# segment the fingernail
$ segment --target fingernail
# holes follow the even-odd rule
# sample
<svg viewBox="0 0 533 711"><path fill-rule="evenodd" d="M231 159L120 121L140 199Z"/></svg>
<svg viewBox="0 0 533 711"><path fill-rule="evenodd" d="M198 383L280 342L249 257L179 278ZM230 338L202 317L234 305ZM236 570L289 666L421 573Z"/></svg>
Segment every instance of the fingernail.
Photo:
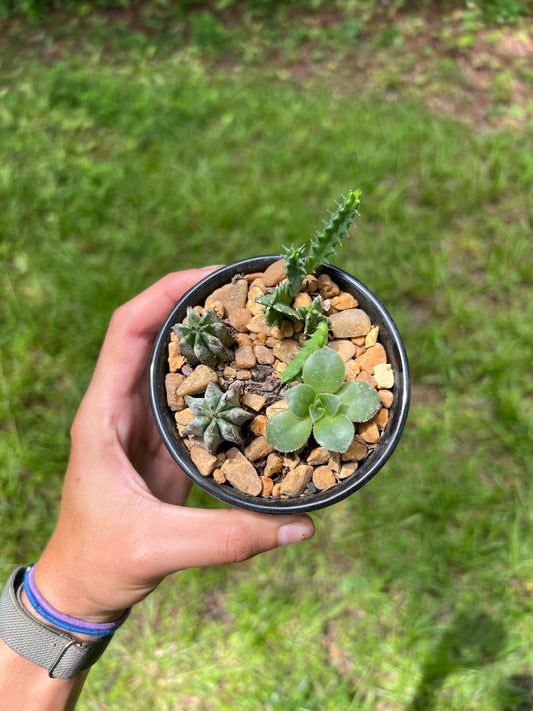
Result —
<svg viewBox="0 0 533 711"><path fill-rule="evenodd" d="M301 542L310 539L314 534L314 528L311 521L298 521L292 523L286 524L280 527L278 534L278 542L280 546Z"/></svg>

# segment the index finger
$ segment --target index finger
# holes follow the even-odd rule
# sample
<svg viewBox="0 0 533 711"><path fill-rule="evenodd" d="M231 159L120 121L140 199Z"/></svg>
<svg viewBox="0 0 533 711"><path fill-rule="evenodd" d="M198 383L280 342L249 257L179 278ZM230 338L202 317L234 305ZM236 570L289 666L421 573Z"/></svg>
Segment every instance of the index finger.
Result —
<svg viewBox="0 0 533 711"><path fill-rule="evenodd" d="M154 339L163 321L174 305L188 289L219 267L210 266L205 268L188 270L168 274L143 292L117 309L113 315L102 348L95 372L96 378L103 369L109 378L111 372L120 375L121 380L141 377L147 365Z"/></svg>

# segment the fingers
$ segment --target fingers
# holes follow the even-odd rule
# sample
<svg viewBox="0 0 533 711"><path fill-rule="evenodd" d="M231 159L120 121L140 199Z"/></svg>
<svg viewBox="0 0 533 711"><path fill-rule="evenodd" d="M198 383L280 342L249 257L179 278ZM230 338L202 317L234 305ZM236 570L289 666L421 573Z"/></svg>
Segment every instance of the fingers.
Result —
<svg viewBox="0 0 533 711"><path fill-rule="evenodd" d="M192 484L191 479L187 476L170 456L160 437L156 454L148 453L145 463L139 463L136 468L153 496L162 502L180 506L184 505Z"/></svg>
<svg viewBox="0 0 533 711"><path fill-rule="evenodd" d="M314 533L314 524L308 515L288 516L274 516L253 513L239 509L223 510L209 510L175 507L165 507L158 519L158 531L163 531L165 535L148 534L149 556L161 566L160 575L167 575L178 570L193 567L240 562L266 551L282 546L310 539Z"/></svg>
<svg viewBox="0 0 533 711"><path fill-rule="evenodd" d="M200 269L194 269L168 274L143 292L117 309L112 318L101 352L96 371L96 377L103 372L109 374L109 369L116 373L121 372L121 380L126 375L130 378L140 377L146 366L154 339L165 318L174 305L184 293L218 267L211 266Z"/></svg>
<svg viewBox="0 0 533 711"><path fill-rule="evenodd" d="M164 277L137 296L119 308L116 312L111 335L113 336L115 328L120 331L120 336L143 337L154 338L164 318L177 301L185 292L210 273L218 268L217 266L209 266L199 269L194 269L171 273Z"/></svg>

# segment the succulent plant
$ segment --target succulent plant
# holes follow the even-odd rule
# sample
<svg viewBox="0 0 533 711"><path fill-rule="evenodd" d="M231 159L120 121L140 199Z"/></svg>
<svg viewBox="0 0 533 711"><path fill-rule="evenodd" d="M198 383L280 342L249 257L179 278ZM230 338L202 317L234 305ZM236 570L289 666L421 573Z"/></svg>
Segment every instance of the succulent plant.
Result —
<svg viewBox="0 0 533 711"><path fill-rule="evenodd" d="M375 415L380 405L379 397L375 389L369 384L359 381L350 381L344 385L345 367L342 358L334 351L326 346L312 353L305 361L302 371L303 382L296 385L286 391L285 398L288 408L272 415L267 424L266 435L268 442L278 450L284 452L295 451L305 444L312 433L317 443L328 450L345 453L354 438L354 422L366 422Z"/></svg>
<svg viewBox="0 0 533 711"><path fill-rule="evenodd" d="M241 429L243 423L254 416L240 407L240 396L238 390L234 389L223 392L211 381L207 387L203 398L186 396L185 401L195 417L184 427L183 434L203 437L206 449L213 454L224 440L238 444L243 444Z"/></svg>
<svg viewBox="0 0 533 711"><path fill-rule="evenodd" d="M285 274L287 278L270 294L258 297L256 301L264 306L265 320L268 325L281 327L283 318L304 322L305 333L310 336L319 321L328 321L315 299L311 306L294 309L291 305L295 298L306 275L312 273L332 255L348 232L360 205L360 190L350 191L337 205L336 211L330 214L330 219L311 241L307 257L304 256L304 246L285 248Z"/></svg>
<svg viewBox="0 0 533 711"><path fill-rule="evenodd" d="M298 352L287 365L281 376L281 383L283 384L294 381L300 378L306 360L315 352L326 345L328 341L328 326L327 322L322 322L317 325L314 333L308 340L304 342L301 348L299 348Z"/></svg>
<svg viewBox="0 0 533 711"><path fill-rule="evenodd" d="M305 261L305 268L306 274L312 273L320 266L325 263L330 256L335 253L342 240L348 233L350 227L353 223L354 218L359 212L361 190L351 191L337 203L335 212L330 213L330 219L310 243L309 254Z"/></svg>
<svg viewBox="0 0 533 711"><path fill-rule="evenodd" d="M207 310L200 317L190 306L187 310L187 324L182 323L174 326L173 331L179 337L178 350L192 365L202 363L214 368L220 362L228 361L233 358L233 354L229 347L235 342L229 330L219 318L214 310Z"/></svg>

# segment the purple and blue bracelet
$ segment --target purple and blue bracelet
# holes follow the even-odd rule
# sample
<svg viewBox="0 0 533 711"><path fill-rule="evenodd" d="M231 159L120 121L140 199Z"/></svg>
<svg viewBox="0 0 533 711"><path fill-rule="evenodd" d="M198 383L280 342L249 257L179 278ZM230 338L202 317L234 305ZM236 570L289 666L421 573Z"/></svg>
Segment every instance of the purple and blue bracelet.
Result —
<svg viewBox="0 0 533 711"><path fill-rule="evenodd" d="M77 619L63 614L53 608L42 596L35 583L34 576L34 566L29 566L26 571L23 584L26 595L30 603L36 612L45 620L59 629L76 633L100 637L104 637L113 634L125 621L130 613L129 609L119 618L115 621L107 623L92 623Z"/></svg>

